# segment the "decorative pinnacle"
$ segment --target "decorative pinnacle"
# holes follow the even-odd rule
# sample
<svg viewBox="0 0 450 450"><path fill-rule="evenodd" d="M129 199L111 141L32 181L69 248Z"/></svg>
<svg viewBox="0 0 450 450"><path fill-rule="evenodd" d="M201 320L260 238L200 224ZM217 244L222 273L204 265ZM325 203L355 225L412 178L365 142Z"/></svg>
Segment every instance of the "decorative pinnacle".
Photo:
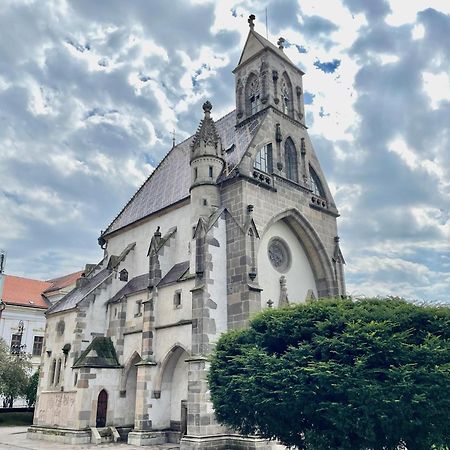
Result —
<svg viewBox="0 0 450 450"><path fill-rule="evenodd" d="M286 40L282 37L281 36L278 40L277 44L280 50L283 50L284 46L283 45L285 41Z"/></svg>
<svg viewBox="0 0 450 450"><path fill-rule="evenodd" d="M253 14L251 14L248 19L249 26L252 31L254 29L254 25L255 15Z"/></svg>
<svg viewBox="0 0 450 450"><path fill-rule="evenodd" d="M212 104L208 101L206 101L203 105L203 110L204 112L206 117L209 117L212 109Z"/></svg>

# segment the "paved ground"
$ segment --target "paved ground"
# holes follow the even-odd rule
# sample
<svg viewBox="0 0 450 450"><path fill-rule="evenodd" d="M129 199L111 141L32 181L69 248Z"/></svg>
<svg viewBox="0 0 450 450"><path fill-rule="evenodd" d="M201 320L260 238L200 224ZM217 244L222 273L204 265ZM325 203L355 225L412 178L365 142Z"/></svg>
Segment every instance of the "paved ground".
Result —
<svg viewBox="0 0 450 450"><path fill-rule="evenodd" d="M91 445L93 444L71 445L61 444L52 442L36 440L28 440L26 436L26 431L28 427L20 426L13 426L11 427L0 427L0 450L38 450L42 449L49 450L98 450L103 449L126 450L143 450L144 448L147 450L178 450L179 446L172 444L168 444L157 446L139 447L128 445L124 443Z"/></svg>

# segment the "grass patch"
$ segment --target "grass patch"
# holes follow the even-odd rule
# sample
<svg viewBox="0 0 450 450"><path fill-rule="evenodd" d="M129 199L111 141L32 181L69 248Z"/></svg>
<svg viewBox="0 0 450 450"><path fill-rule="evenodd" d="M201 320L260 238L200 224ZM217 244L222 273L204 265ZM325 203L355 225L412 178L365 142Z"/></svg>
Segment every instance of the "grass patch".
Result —
<svg viewBox="0 0 450 450"><path fill-rule="evenodd" d="M22 426L31 425L33 420L33 412L6 412L4 413L0 413L0 426Z"/></svg>

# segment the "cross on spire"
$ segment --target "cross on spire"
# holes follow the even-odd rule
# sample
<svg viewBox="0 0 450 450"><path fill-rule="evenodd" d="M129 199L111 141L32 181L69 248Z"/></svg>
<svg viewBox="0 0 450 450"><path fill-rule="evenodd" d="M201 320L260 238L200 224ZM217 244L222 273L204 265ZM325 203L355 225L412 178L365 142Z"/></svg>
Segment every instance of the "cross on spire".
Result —
<svg viewBox="0 0 450 450"><path fill-rule="evenodd" d="M254 29L254 25L255 15L253 14L251 14L248 19L249 26L252 31Z"/></svg>

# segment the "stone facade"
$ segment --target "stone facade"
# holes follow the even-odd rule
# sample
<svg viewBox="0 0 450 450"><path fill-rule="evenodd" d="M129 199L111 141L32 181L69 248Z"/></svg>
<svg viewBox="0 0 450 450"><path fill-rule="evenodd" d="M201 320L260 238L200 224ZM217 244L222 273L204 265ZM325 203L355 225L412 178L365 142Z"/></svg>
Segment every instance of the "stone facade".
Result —
<svg viewBox="0 0 450 450"><path fill-rule="evenodd" d="M216 422L207 382L208 358L220 334L230 329L245 327L253 315L265 308L283 306L319 297L345 295L343 264L336 224L338 213L304 123L302 72L291 63L283 52L254 31L251 19L251 30L236 70L236 111L215 122L211 117L212 104L204 103L204 116L195 135L172 149L151 176L98 239L105 253L103 260L88 270L76 289L50 308L47 315L46 339L35 419L30 438L48 438L79 442L89 438L91 428L114 427L134 445L146 445L181 441L182 449L277 448L275 444L252 437L238 436Z"/></svg>

